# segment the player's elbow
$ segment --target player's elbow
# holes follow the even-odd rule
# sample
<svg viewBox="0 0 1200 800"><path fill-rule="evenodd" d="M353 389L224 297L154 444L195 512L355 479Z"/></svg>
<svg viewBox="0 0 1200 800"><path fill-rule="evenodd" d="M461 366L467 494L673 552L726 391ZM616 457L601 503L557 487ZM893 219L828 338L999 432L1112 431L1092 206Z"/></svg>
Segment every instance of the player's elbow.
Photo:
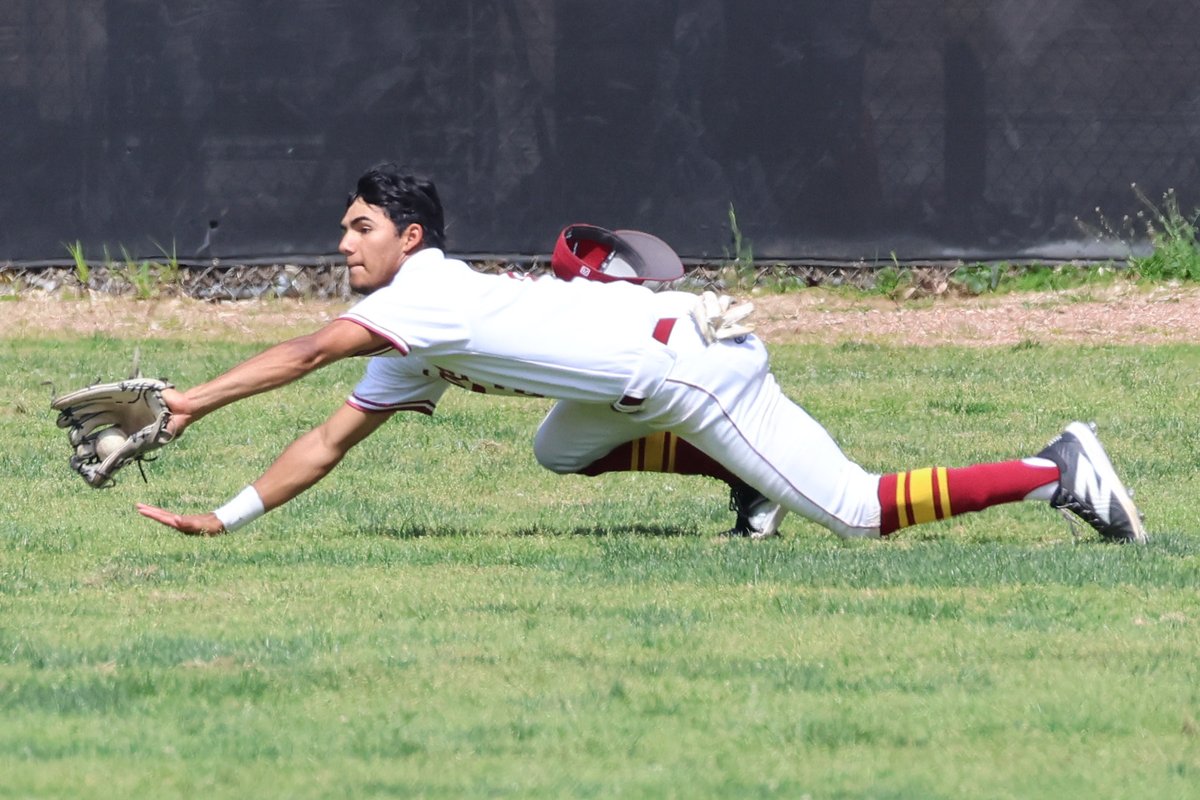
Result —
<svg viewBox="0 0 1200 800"><path fill-rule="evenodd" d="M322 344L321 339L314 334L309 334L290 340L287 344L290 350L290 360L300 371L307 373L315 370L341 357L330 352Z"/></svg>

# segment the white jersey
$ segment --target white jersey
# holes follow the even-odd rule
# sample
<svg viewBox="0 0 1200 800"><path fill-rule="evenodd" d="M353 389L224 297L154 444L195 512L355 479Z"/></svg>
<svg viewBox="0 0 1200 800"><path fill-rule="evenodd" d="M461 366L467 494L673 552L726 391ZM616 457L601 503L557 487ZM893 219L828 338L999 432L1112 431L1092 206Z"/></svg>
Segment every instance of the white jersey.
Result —
<svg viewBox="0 0 1200 800"><path fill-rule="evenodd" d="M685 316L696 297L676 292L658 293L632 284L531 278L513 274L496 275L477 272L462 261L446 258L439 249L424 249L409 257L390 284L370 294L340 317L363 326L390 342L390 350L373 358L349 402L364 410L414 410L429 413L449 383L483 393L520 394L609 404L620 400L649 361L665 374L672 358L663 343L654 339L655 326L663 318Z"/></svg>
<svg viewBox="0 0 1200 800"><path fill-rule="evenodd" d="M541 395L559 400L540 427L534 447L540 462L568 472L621 444L657 431L674 432L769 498L846 536L879 535L878 478L845 457L826 430L783 395L770 372L765 348L754 335L707 344L688 315L696 296L678 292L656 293L632 284L482 274L436 250L423 250L409 258L392 282L355 305L342 317L376 332L391 344L387 355L374 357L348 403L366 411L414 410L429 413L451 383L482 392ZM665 330L659 321L673 318L679 322Z"/></svg>

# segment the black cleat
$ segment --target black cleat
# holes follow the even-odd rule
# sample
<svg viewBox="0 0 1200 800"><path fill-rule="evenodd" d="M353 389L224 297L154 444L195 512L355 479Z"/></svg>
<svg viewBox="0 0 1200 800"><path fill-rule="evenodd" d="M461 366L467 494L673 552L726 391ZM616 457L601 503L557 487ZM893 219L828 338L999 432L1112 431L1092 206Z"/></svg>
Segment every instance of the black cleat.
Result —
<svg viewBox="0 0 1200 800"><path fill-rule="evenodd" d="M780 505L771 501L756 490L745 484L731 486L730 504L729 508L736 513L736 520L733 528L725 532L723 536L761 539L779 535L779 525L787 511Z"/></svg>
<svg viewBox="0 0 1200 800"><path fill-rule="evenodd" d="M1050 501L1052 507L1073 513L1092 527L1107 541L1146 543L1147 537L1140 513L1133 502L1131 493L1122 485L1103 447L1094 433L1094 426L1079 422L1071 422L1063 432L1049 443L1038 455L1055 463L1060 471L1059 487Z"/></svg>

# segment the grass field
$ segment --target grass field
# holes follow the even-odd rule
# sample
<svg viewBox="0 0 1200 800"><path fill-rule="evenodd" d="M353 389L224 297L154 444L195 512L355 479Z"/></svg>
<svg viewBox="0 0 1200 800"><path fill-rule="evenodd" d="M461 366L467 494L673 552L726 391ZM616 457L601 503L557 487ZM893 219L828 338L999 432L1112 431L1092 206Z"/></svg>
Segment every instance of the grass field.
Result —
<svg viewBox="0 0 1200 800"><path fill-rule="evenodd" d="M828 426L850 455L872 470L959 464L1031 454L1072 418L1093 419L1146 513L1153 543L1141 549L1074 541L1064 520L1044 506L1010 506L903 533L891 542L847 542L789 516L781 539L761 542L719 540L730 518L721 486L698 479L656 475L554 477L535 466L528 444L545 404L450 393L435 418L399 417L361 447L322 485L235 535L213 540L184 539L135 515L138 500L185 510L211 509L256 476L282 446L327 414L351 388L362 365L343 363L273 395L258 397L206 419L147 468L148 484L131 471L117 488L95 493L68 471L43 379L63 389L126 372L132 342L0 339L0 646L0 797L434 797L1193 798L1200 795L1200 427L1196 407L1200 347L893 348L855 344L772 348L775 369L785 389ZM247 342L143 343L144 370L189 386L258 349Z"/></svg>

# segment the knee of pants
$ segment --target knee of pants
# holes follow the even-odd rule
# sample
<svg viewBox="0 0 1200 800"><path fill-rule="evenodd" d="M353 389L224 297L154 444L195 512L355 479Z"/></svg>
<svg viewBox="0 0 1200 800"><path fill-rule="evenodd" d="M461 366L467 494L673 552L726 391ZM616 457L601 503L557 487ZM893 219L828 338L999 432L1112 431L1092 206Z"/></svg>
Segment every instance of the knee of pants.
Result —
<svg viewBox="0 0 1200 800"><path fill-rule="evenodd" d="M569 463L561 459L545 458L537 455L537 460L540 466L548 470L557 474L573 474L578 473L588 465L584 464Z"/></svg>
<svg viewBox="0 0 1200 800"><path fill-rule="evenodd" d="M871 527L856 527L843 521L835 520L827 523L827 528L840 537L845 539L858 538L880 538L880 532L878 525Z"/></svg>
<svg viewBox="0 0 1200 800"><path fill-rule="evenodd" d="M876 538L880 537L881 511L877 490L879 477L850 462L846 462L842 470L836 472L838 478L817 497L807 497L796 510L842 538Z"/></svg>
<svg viewBox="0 0 1200 800"><path fill-rule="evenodd" d="M535 437L533 445L534 455L539 465L548 470L558 474L569 474L576 473L585 468L590 461L582 461L554 445L550 436L541 436L539 430L539 435Z"/></svg>

